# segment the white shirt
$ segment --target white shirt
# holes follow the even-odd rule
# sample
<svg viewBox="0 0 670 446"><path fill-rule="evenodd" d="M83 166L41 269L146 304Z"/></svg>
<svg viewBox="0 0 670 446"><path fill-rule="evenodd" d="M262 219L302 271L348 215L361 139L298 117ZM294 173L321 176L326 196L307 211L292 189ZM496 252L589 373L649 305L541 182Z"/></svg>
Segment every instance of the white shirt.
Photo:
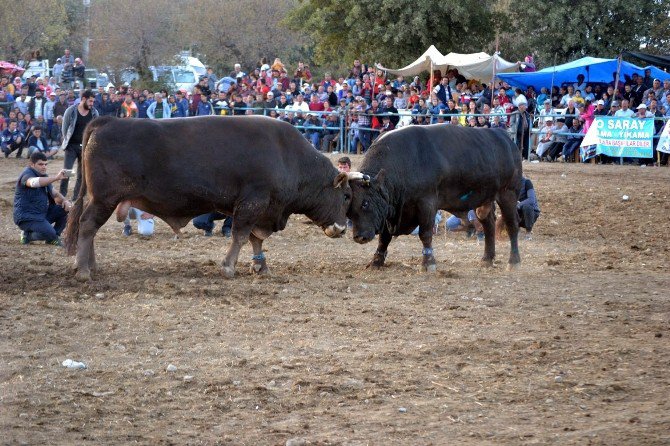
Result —
<svg viewBox="0 0 670 446"><path fill-rule="evenodd" d="M628 109L626 110L620 109L616 111L614 116L617 117L631 117L635 116L635 112L632 111L634 110Z"/></svg>

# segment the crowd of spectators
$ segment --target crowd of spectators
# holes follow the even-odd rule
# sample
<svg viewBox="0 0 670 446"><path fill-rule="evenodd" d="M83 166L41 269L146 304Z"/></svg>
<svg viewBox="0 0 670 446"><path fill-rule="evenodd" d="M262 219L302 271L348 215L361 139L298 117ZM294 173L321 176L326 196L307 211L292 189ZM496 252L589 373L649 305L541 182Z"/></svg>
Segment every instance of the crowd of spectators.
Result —
<svg viewBox="0 0 670 446"><path fill-rule="evenodd" d="M292 123L318 150L352 152L365 151L379 135L405 125L445 124L482 128L496 127L506 129L519 146L525 158L546 160L567 159L578 153L579 142L597 115L653 117L659 118L670 116L670 79L653 79L646 73L606 85L587 83L581 75L572 83L551 87L519 89L500 81L493 85L467 79L455 69L442 73L437 70L429 80L391 76L356 59L345 75L335 76L327 72L318 78L313 76L308 65L301 62L291 71L278 58L271 65L263 61L247 73L236 63L233 71L219 78L210 67L190 92L184 90L140 91L131 87L98 87L94 104L99 114L130 118L162 119L216 114L225 115L263 114ZM41 128L37 150L47 151L61 140L60 120L66 108L79 100L71 86L71 77L59 69L58 78L49 80L29 78L24 84L20 78L2 78L0 85L0 126L3 132L2 147L6 155L29 145L28 139L35 136L35 128ZM71 71L83 64L67 52L57 63L72 59ZM664 122L657 120L657 132Z"/></svg>

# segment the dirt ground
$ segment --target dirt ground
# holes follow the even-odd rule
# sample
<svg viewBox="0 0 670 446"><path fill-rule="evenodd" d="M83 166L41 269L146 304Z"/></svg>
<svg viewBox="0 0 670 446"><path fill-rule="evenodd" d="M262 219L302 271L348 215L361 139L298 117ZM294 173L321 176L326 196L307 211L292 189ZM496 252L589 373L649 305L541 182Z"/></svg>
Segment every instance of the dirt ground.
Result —
<svg viewBox="0 0 670 446"><path fill-rule="evenodd" d="M286 230L271 237L265 244L272 276L260 279L247 271L252 249L244 247L235 280L223 280L219 269L229 242L219 234L209 239L189 224L182 239L174 241L166 224L159 222L153 239L123 238L121 224L109 221L96 237L99 272L91 284L76 283L62 249L42 244L19 245L19 232L12 222L13 184L26 160L2 159L0 169L0 444L150 444L313 445L574 444L631 445L670 444L670 301L669 296L670 168L560 164L523 164L536 186L542 210L532 241L521 241L522 265L517 271L506 271L509 244L499 240L496 267L484 270L479 263L484 247L460 234L438 233L434 244L439 272L429 275L419 272L421 245L410 235L393 241L384 271L365 270L377 244L357 245L350 238L330 240L302 216L293 216ZM85 362L89 368L75 371L60 365L66 358ZM59 159L49 166L54 174L62 164Z"/></svg>

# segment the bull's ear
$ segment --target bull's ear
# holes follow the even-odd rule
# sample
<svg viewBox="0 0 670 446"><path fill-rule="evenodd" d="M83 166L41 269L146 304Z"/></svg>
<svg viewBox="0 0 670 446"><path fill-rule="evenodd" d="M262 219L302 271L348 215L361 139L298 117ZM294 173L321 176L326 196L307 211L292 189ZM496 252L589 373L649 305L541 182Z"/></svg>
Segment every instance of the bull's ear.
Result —
<svg viewBox="0 0 670 446"><path fill-rule="evenodd" d="M386 174L385 169L381 169L378 173L374 178L375 183L376 182L379 182L380 184L384 184Z"/></svg>
<svg viewBox="0 0 670 446"><path fill-rule="evenodd" d="M374 180L374 185L379 191L385 201L389 202L389 196L385 181L386 173L384 169L381 169L375 177Z"/></svg>
<svg viewBox="0 0 670 446"><path fill-rule="evenodd" d="M346 187L346 186L348 182L348 176L346 172L340 172L335 178L333 184L334 188L338 188L342 186Z"/></svg>

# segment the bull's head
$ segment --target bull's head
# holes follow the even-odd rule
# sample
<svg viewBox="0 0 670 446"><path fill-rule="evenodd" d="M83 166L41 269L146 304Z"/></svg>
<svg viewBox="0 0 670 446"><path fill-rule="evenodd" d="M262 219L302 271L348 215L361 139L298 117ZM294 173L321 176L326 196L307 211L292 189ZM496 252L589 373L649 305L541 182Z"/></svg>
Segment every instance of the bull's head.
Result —
<svg viewBox="0 0 670 446"><path fill-rule="evenodd" d="M327 236L333 238L339 237L346 232L347 224L346 214L350 206L352 194L351 188L349 184L347 173L340 172L335 178L333 182L333 186L335 194L336 203L332 208L331 214L327 220L331 223L321 227Z"/></svg>
<svg viewBox="0 0 670 446"><path fill-rule="evenodd" d="M382 168L374 178L358 172L353 172L349 174L349 178L352 191L352 199L347 216L352 220L353 226L353 239L358 243L366 243L372 240L376 234L380 232L389 214L389 209L390 205L388 192L385 183L385 172Z"/></svg>

